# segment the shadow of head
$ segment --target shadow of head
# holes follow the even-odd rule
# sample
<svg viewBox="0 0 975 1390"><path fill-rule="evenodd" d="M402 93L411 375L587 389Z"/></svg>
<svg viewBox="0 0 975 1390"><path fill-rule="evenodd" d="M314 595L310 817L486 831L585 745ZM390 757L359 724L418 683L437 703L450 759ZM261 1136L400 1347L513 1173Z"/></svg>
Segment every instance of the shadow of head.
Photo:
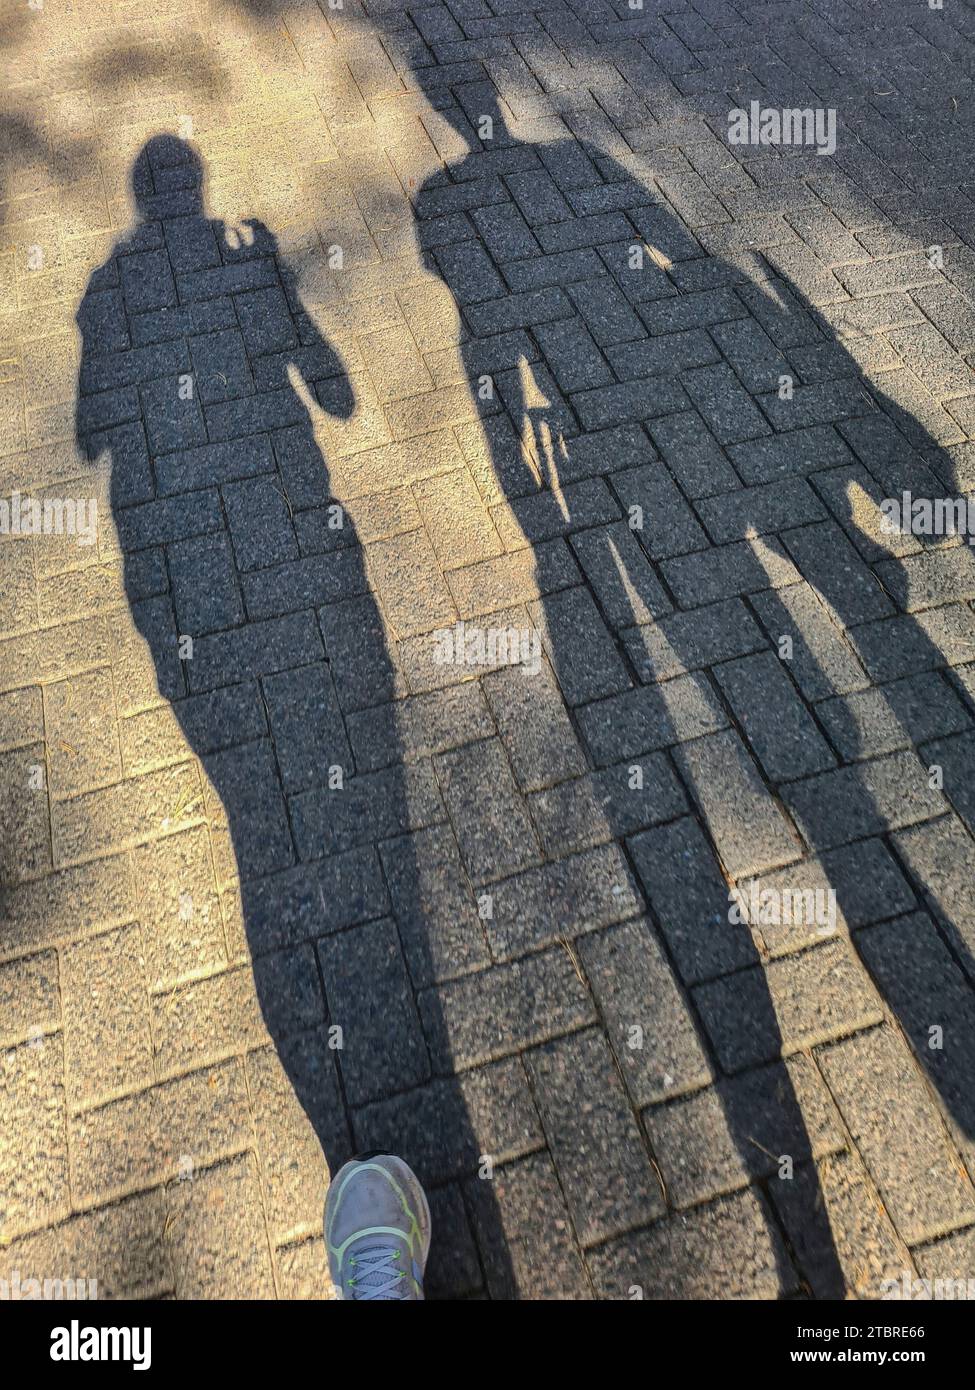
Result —
<svg viewBox="0 0 975 1390"><path fill-rule="evenodd" d="M170 133L161 133L150 138L142 148L132 166L131 186L138 217L145 222L160 216L159 198L179 189L183 215L203 215L205 178L203 161L197 150L188 141Z"/></svg>

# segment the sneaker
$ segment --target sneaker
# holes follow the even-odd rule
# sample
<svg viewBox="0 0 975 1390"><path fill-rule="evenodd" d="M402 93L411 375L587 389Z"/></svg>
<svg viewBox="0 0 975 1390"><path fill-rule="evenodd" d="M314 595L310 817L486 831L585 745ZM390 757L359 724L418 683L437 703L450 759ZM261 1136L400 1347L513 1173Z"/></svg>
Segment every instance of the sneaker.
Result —
<svg viewBox="0 0 975 1390"><path fill-rule="evenodd" d="M348 1162L338 1171L328 1190L325 1207L325 1239L332 1279L340 1298L353 1300L423 1300L423 1277L430 1244L431 1224L429 1204L419 1180L403 1159L387 1154L370 1154Z"/></svg>

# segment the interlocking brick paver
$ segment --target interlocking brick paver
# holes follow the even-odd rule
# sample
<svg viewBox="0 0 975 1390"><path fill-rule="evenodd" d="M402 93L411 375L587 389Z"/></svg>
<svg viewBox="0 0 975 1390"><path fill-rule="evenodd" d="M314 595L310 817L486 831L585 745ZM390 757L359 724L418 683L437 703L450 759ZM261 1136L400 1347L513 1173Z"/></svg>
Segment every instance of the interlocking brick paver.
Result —
<svg viewBox="0 0 975 1390"><path fill-rule="evenodd" d="M684 612L665 614L658 622L646 622L638 628L629 628L620 635L642 682L665 681L680 674L763 649L767 646L766 639L743 603L736 598Z"/></svg>
<svg viewBox="0 0 975 1390"><path fill-rule="evenodd" d="M145 1084L153 1079L153 1043L150 1027L150 1009L144 965L143 935L138 926L129 926L71 945L64 950L61 963L66 1085L70 1102L75 1106L88 1105L112 1093Z"/></svg>
<svg viewBox="0 0 975 1390"><path fill-rule="evenodd" d="M725 1070L737 1071L766 1060L799 1051L842 1033L851 1033L881 1020L880 1001L863 968L857 963L845 941L828 941L813 950L775 960L763 971L761 966L698 987L693 995ZM740 1025L742 1010L747 1014L747 1026Z"/></svg>
<svg viewBox="0 0 975 1390"><path fill-rule="evenodd" d="M692 1215L673 1214L648 1229L602 1247L588 1256L598 1296L607 1299L632 1299L634 1287L647 1299L775 1298L795 1289L797 1278L762 1195L752 1190L699 1207Z"/></svg>
<svg viewBox="0 0 975 1390"><path fill-rule="evenodd" d="M647 1223L664 1210L660 1187L650 1163L638 1126L614 1067L613 1057L599 1031L586 1031L527 1052L526 1065L560 1180L581 1243L586 1246L629 1228Z"/></svg>
<svg viewBox="0 0 975 1390"><path fill-rule="evenodd" d="M405 989L407 974L395 924L388 919L351 929L356 935L336 934L320 942L318 948L332 1022L342 1029L340 1065L352 1101L361 1103L387 1091L404 1089L425 1080L429 1073L427 1053L413 1001ZM377 980L387 982L382 994L385 1004L380 1012L375 1006ZM395 997L400 1001L394 1016L391 1001Z"/></svg>
<svg viewBox="0 0 975 1390"><path fill-rule="evenodd" d="M151 1183L204 1167L210 1161L242 1151L251 1144L245 1079L239 1062L229 1061L216 1068L195 1072L70 1117L68 1133L75 1193L86 1204L146 1188ZM124 1146L116 1141L120 1127L129 1136Z"/></svg>
<svg viewBox="0 0 975 1390"><path fill-rule="evenodd" d="M799 857L799 846L783 815L762 783L755 765L737 734L732 731L724 731L681 745L674 754L681 776L699 807L728 874L736 879L787 863Z"/></svg>
<svg viewBox="0 0 975 1390"><path fill-rule="evenodd" d="M488 1289L495 1298L526 1297L563 1300L590 1299L590 1287L572 1231L561 1190L551 1161L544 1152L503 1167L489 1182L471 1178L466 1188L485 1265Z"/></svg>
<svg viewBox="0 0 975 1390"><path fill-rule="evenodd" d="M565 778L577 777L585 771L586 764L571 721L564 706L557 683L548 666L542 664L537 673L527 675L524 668L512 668L496 671L485 677L481 685L508 756L515 779L522 791L534 791Z"/></svg>
<svg viewBox="0 0 975 1390"><path fill-rule="evenodd" d="M97 1295L105 1300L160 1297L173 1291L172 1258L163 1234L169 1212L164 1194L156 1188L119 1203L77 1215L56 1226L42 1230L12 1242L5 1252L3 1277L9 1278L16 1269L23 1279L50 1277L50 1270L97 1269L97 1275L85 1276L97 1280Z"/></svg>
<svg viewBox="0 0 975 1390"><path fill-rule="evenodd" d="M840 1287L848 1287L861 1298L872 1300L891 1296L892 1287L903 1288L904 1271L911 1268L911 1255L888 1214L867 1169L855 1154L843 1153L827 1156L815 1166L798 1167L791 1182L775 1182L771 1189L772 1198L792 1246L806 1273L814 1297L833 1298ZM818 1199L823 1218L818 1222L809 1222L809 1201Z"/></svg>
<svg viewBox="0 0 975 1390"><path fill-rule="evenodd" d="M932 737L960 732L970 726L970 716L940 673L921 673L882 686L821 702L815 710L840 754L847 760L870 757L919 744Z"/></svg>
<svg viewBox="0 0 975 1390"><path fill-rule="evenodd" d="M437 757L435 765L444 799L472 880L476 885L507 876L538 861L539 853L530 819L518 793L500 740L492 739Z"/></svg>
<svg viewBox="0 0 975 1390"><path fill-rule="evenodd" d="M787 675L785 664L770 652L762 652L739 660L722 663L715 668L716 677L767 776L774 782L830 768L835 765L834 757Z"/></svg>
<svg viewBox="0 0 975 1390"><path fill-rule="evenodd" d="M637 1106L671 1098L704 1085L712 1079L712 1071L687 998L679 986L654 933L646 921L624 924L580 939L579 954L612 1043L625 1083Z"/></svg>
<svg viewBox="0 0 975 1390"><path fill-rule="evenodd" d="M529 807L543 847L549 854L585 848L616 835L626 835L652 824L671 819L686 810L686 801L669 763L659 754L627 764L607 768L586 778L565 782L529 797Z"/></svg>
<svg viewBox="0 0 975 1390"><path fill-rule="evenodd" d="M912 1243L970 1223L975 1204L971 1181L962 1173L925 1086L902 1040L887 1029L877 1029L821 1051L823 1071L854 1139L878 1185L890 1214L907 1242Z"/></svg>
<svg viewBox="0 0 975 1390"><path fill-rule="evenodd" d="M801 1055L716 1084L667 1106L658 1106L646 1114L648 1132L675 1206L686 1207L739 1188L758 1177L769 1177L773 1194L786 1182L777 1179L783 1155L797 1164L841 1149L845 1142L837 1110L812 1060Z"/></svg>
<svg viewBox="0 0 975 1390"><path fill-rule="evenodd" d="M274 1284L265 1223L261 1218L260 1188L256 1157L250 1153L199 1173L192 1182L174 1182L168 1188L173 1216L170 1243L177 1297L192 1298L229 1296L234 1293L255 1298L273 1298Z"/></svg>
<svg viewBox="0 0 975 1390"><path fill-rule="evenodd" d="M577 5L555 0L466 0L278 11L279 28L202 0L187 62L185 16L154 13L149 69L81 9L8 27L10 129L0 199L0 621L0 1271L88 1270L104 1297L331 1297L319 1222L328 1179L356 1147L404 1151L434 1189L430 1296L883 1297L891 1279L971 1272L973 1133L975 562L963 537L887 531L884 499L963 499L975 483L975 221L964 85L975 37L964 6L889 2L882 18L814 0ZM837 111L835 152L729 143L730 101ZM519 637L513 648L441 659L457 624ZM53 525L89 497L91 528Z"/></svg>
<svg viewBox="0 0 975 1390"><path fill-rule="evenodd" d="M727 720L709 684L701 677L686 675L654 686L628 692L584 707L579 713L580 730L598 766L618 762L627 757L671 746L724 727Z"/></svg>
<svg viewBox="0 0 975 1390"><path fill-rule="evenodd" d="M863 835L901 827L933 817L948 809L944 798L930 780L928 773L914 753L898 753L857 767L823 773L817 777L794 783L783 789L783 796L800 829L812 843L823 845L840 844Z"/></svg>

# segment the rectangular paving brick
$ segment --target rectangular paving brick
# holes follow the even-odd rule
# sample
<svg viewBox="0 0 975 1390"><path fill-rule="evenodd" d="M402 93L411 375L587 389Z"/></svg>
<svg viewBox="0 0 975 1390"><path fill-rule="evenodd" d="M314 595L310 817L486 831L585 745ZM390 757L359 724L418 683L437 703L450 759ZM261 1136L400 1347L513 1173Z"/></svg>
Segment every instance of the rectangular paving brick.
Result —
<svg viewBox="0 0 975 1390"><path fill-rule="evenodd" d="M975 558L966 544L954 548L935 551L930 550L895 561L881 561L877 567L879 577L886 588L908 612L957 600L968 600L975 597Z"/></svg>
<svg viewBox="0 0 975 1390"><path fill-rule="evenodd" d="M805 949L838 932L842 933L914 907L916 900L904 875L881 839L870 839L833 850L739 884L739 910L769 957ZM762 912L762 894L769 889L777 895L776 908Z"/></svg>
<svg viewBox="0 0 975 1390"><path fill-rule="evenodd" d="M179 1175L180 1171L203 1169L215 1160L242 1151L251 1141L246 1085L242 1068L235 1059L214 1068L198 1071L76 1115L69 1121L69 1143L77 1193L85 1203L100 1202ZM124 1145L117 1142L120 1131L128 1137Z"/></svg>
<svg viewBox="0 0 975 1390"><path fill-rule="evenodd" d="M297 791L328 778L330 767L339 766L350 776L353 766L352 755L333 683L325 663L321 662L267 678L263 684L276 756L285 793Z"/></svg>
<svg viewBox="0 0 975 1390"><path fill-rule="evenodd" d="M43 1034L57 1028L60 1020L59 982L57 954L52 951L10 961L0 967L0 1026L3 1040L9 1044L29 1039L36 1045L43 1045Z"/></svg>
<svg viewBox="0 0 975 1390"><path fill-rule="evenodd" d="M641 468L613 474L612 485L625 510L630 528L652 559L658 559L702 548L705 543L704 534L692 511L677 488L663 463L648 463Z"/></svg>
<svg viewBox="0 0 975 1390"><path fill-rule="evenodd" d="M790 638L789 670L806 699L818 700L864 688L870 683L853 649L831 620L818 595L812 587L803 583L755 595L752 602L766 631L775 646L780 649L783 638Z"/></svg>
<svg viewBox="0 0 975 1390"><path fill-rule="evenodd" d="M117 780L121 772L118 723L115 714L115 703L112 673L106 668L44 687L44 716L48 745L48 760L52 793L61 796Z"/></svg>
<svg viewBox="0 0 975 1390"><path fill-rule="evenodd" d="M456 617L455 607L446 586L433 548L425 531L421 530L376 542L368 547L367 564L370 581L377 591L388 622L397 636L405 636L452 624ZM332 599L352 596L346 593L330 595Z"/></svg>
<svg viewBox="0 0 975 1390"><path fill-rule="evenodd" d="M812 1060L802 1055L725 1080L667 1106L658 1106L646 1114L647 1127L654 1154L664 1174L671 1202L682 1209L747 1186L756 1179L771 1178L773 1192L780 1185L776 1180L782 1155L788 1155L795 1165L844 1148L845 1138L836 1108Z"/></svg>
<svg viewBox="0 0 975 1390"><path fill-rule="evenodd" d="M788 532L783 538L788 549L807 582L819 591L835 621L845 627L891 615L894 610L889 598L871 571L863 563L846 537L834 522L821 525L804 526L801 530Z"/></svg>
<svg viewBox="0 0 975 1390"><path fill-rule="evenodd" d="M948 939L962 960L971 959L975 951L975 918L967 885L975 868L975 851L970 837L957 817L950 816L902 831L894 837L894 842L925 902L940 923Z"/></svg>
<svg viewBox="0 0 975 1390"><path fill-rule="evenodd" d="M770 483L789 476L803 475L852 462L852 456L845 442L831 426L825 425L790 431L786 434L733 445L729 449L729 455L738 473L747 486Z"/></svg>
<svg viewBox="0 0 975 1390"><path fill-rule="evenodd" d="M835 767L835 758L787 675L787 665L769 651L715 666L714 674L765 773L774 782Z"/></svg>
<svg viewBox="0 0 975 1390"><path fill-rule="evenodd" d="M527 808L517 790L501 741L490 739L437 757L434 763L441 790L472 880L476 885L504 877L538 862L540 854Z"/></svg>
<svg viewBox="0 0 975 1390"><path fill-rule="evenodd" d="M627 652L641 680L650 684L766 648L767 640L740 599L732 599L689 611L666 614L660 620L624 631L621 636Z"/></svg>
<svg viewBox="0 0 975 1390"><path fill-rule="evenodd" d="M649 1160L642 1137L605 1040L598 1030L589 1030L545 1045L526 1053L525 1063L561 1184L580 1241L583 1247L654 1219L665 1210L660 1186Z"/></svg>
<svg viewBox="0 0 975 1390"><path fill-rule="evenodd" d="M912 1244L970 1222L975 1208L975 1197L970 1180L959 1171L958 1159L947 1142L941 1120L903 1042L889 1028L881 1028L823 1050L818 1060L853 1138L879 1188L889 1213L906 1241Z"/></svg>
<svg viewBox="0 0 975 1390"><path fill-rule="evenodd" d="M896 753L853 768L844 768L790 784L782 789L783 798L807 842L819 848L839 844L867 834L882 833L934 817L947 810L947 803L941 793L930 786L928 772L914 753Z"/></svg>
<svg viewBox="0 0 975 1390"><path fill-rule="evenodd" d="M166 549L179 632L195 637L205 633L236 626L244 620L244 609L230 545L225 535L216 534L175 543Z"/></svg>
<svg viewBox="0 0 975 1390"><path fill-rule="evenodd" d="M755 765L735 732L729 730L683 744L674 752L679 772L699 807L728 874L735 879L783 865L799 857L800 847L783 814L762 782Z"/></svg>
<svg viewBox="0 0 975 1390"><path fill-rule="evenodd" d="M188 663L191 690L196 693L234 684L253 676L270 674L321 659L323 655L322 641L313 613L304 612L261 622L251 622L239 628L205 637L195 642L192 661Z"/></svg>
<svg viewBox="0 0 975 1390"><path fill-rule="evenodd" d="M657 378L649 385L641 380L576 392L571 397L572 405L585 430L595 430L630 421L642 421L672 414L688 407L687 397L679 384L664 378Z"/></svg>
<svg viewBox="0 0 975 1390"><path fill-rule="evenodd" d="M524 791L534 791L564 779L579 776L586 770L586 762L556 681L548 665L542 665L537 674L528 676L519 668L500 669L485 676L480 685L495 720L518 786Z"/></svg>
<svg viewBox="0 0 975 1390"><path fill-rule="evenodd" d="M973 1156L971 1132L972 1100L965 1078L969 1075L975 1049L975 1030L972 1026L975 1005L966 979L928 914L913 913L858 933L855 943L864 961L892 1009L939 1096L955 1140L971 1171ZM940 1037L931 1030L939 1027Z"/></svg>
<svg viewBox="0 0 975 1390"><path fill-rule="evenodd" d="M354 846L426 826L444 818L443 802L431 767L426 761L400 768L395 767L342 779L342 784L324 785L291 797L288 803L296 849L301 860L311 860L342 852Z"/></svg>
<svg viewBox="0 0 975 1390"><path fill-rule="evenodd" d="M586 323L596 342L602 347L643 338L645 331L644 325L615 284L606 277L570 286L568 292L574 304Z"/></svg>
<svg viewBox="0 0 975 1390"><path fill-rule="evenodd" d="M577 586L530 603L528 609L537 631L541 633L566 704L574 706L625 690L630 686L630 678L594 601L587 589Z"/></svg>
<svg viewBox="0 0 975 1390"><path fill-rule="evenodd" d="M355 754L355 767L361 771L371 771L400 762L413 762L492 734L494 727L481 682L469 682L458 686L379 705L346 715L345 727ZM511 673L519 680L523 680L520 669Z"/></svg>
<svg viewBox="0 0 975 1390"><path fill-rule="evenodd" d="M249 963L243 967L218 972L203 979L186 983L151 999L152 1034L156 1079L163 1080L238 1055L249 1047L264 1045L269 1037L255 990L253 971Z"/></svg>
<svg viewBox="0 0 975 1390"><path fill-rule="evenodd" d="M605 845L537 867L494 885L482 914L494 957L504 959L545 944L632 917L642 910L643 904L621 852L616 845Z"/></svg>
<svg viewBox="0 0 975 1390"><path fill-rule="evenodd" d="M147 984L143 967L143 935L138 925L116 930L66 948L61 957L61 978L64 1031L66 1089L72 1106L87 1106L120 1090L150 1083L153 1078L153 1052Z"/></svg>
<svg viewBox="0 0 975 1390"><path fill-rule="evenodd" d="M0 696L0 749L5 750L35 743L43 737L43 692L41 687L28 687Z"/></svg>
<svg viewBox="0 0 975 1390"><path fill-rule="evenodd" d="M424 1183L434 1184L479 1172L486 1155L495 1165L508 1162L538 1148L543 1142L542 1129L521 1061L515 1058L473 1069L457 1077L436 1079L405 1093L364 1106L353 1116L356 1140L362 1151L396 1151L411 1165Z"/></svg>
<svg viewBox="0 0 975 1390"><path fill-rule="evenodd" d="M683 373L681 379L691 399L720 444L728 445L770 434L771 429L764 416L740 384L729 366L721 364L696 368Z"/></svg>
<svg viewBox="0 0 975 1390"><path fill-rule="evenodd" d="M848 636L869 676L881 682L948 664L953 666L970 660L975 639L975 615L968 604L952 603L910 616L901 616L856 628Z"/></svg>
<svg viewBox="0 0 975 1390"><path fill-rule="evenodd" d="M528 1297L545 1300L586 1300L592 1296L557 1176L549 1156L543 1152L502 1167L490 1180L472 1179L465 1186L465 1197L472 1212L474 1226L485 1267L488 1291L495 1300Z"/></svg>
<svg viewBox="0 0 975 1390"><path fill-rule="evenodd" d="M318 951L331 1025L342 1028L342 1046L339 1052L339 1063L349 1097L356 1104L426 1081L429 1074L429 1061L395 924L388 919L356 927L318 942Z"/></svg>
<svg viewBox="0 0 975 1390"><path fill-rule="evenodd" d="M6 1248L14 1234L64 1220L70 1207L63 1041L57 1033L42 1040L32 1039L17 1047L5 1048L0 1057L0 1099L5 1119L5 1143L0 1155L0 1208L5 1249L0 1259L0 1269L13 1269L6 1260L14 1254Z"/></svg>
<svg viewBox="0 0 975 1390"><path fill-rule="evenodd" d="M719 544L740 540L753 534L760 535L820 520L825 516L823 508L805 479L787 479L699 501L696 507L711 538Z"/></svg>
<svg viewBox="0 0 975 1390"><path fill-rule="evenodd" d="M630 1300L636 1287L645 1299L731 1299L778 1298L796 1289L798 1280L764 1197L752 1190L698 1208L691 1215L675 1214L638 1233L610 1243L587 1255L598 1297L602 1299Z"/></svg>
<svg viewBox="0 0 975 1390"><path fill-rule="evenodd" d="M330 1048L325 1028L315 1028L280 1043L280 1052L270 1047L249 1053L245 1060L249 1093L253 1098L254 1129L260 1157L262 1188L272 1242L292 1240L313 1232L316 1238L329 1175L321 1163L323 1147L332 1171L351 1154L352 1148L337 1076L336 1051Z"/></svg>
<svg viewBox="0 0 975 1390"><path fill-rule="evenodd" d="M468 619L480 614L493 612L578 583L580 573L564 539L555 539L538 545L473 563L463 568L450 571L445 577L461 618Z"/></svg>
<svg viewBox="0 0 975 1390"><path fill-rule="evenodd" d="M619 504L602 479L588 479L566 486L557 497L549 491L535 492L515 499L508 508L493 510L493 517L503 539L513 548L527 542L534 544L592 526L616 521L620 514Z"/></svg>
<svg viewBox="0 0 975 1390"><path fill-rule="evenodd" d="M936 672L923 672L886 685L824 701L817 708L817 715L844 759L850 761L907 748L939 735L957 733L970 726L970 717L945 679ZM939 760L933 754L928 763Z"/></svg>
<svg viewBox="0 0 975 1390"><path fill-rule="evenodd" d="M797 584L801 576L776 539L769 538L757 548L745 541L663 560L661 567L663 575L682 608L690 608L728 598Z"/></svg>
<svg viewBox="0 0 975 1390"><path fill-rule="evenodd" d="M689 816L633 837L628 844L642 884L682 978L689 983L710 978L755 961L756 953L749 930L730 921L728 884L697 822Z"/></svg>
<svg viewBox="0 0 975 1390"><path fill-rule="evenodd" d="M605 769L586 777L568 781L533 795L527 802L544 850L551 855L586 848L612 837L618 838L681 814L688 808L685 797L668 761L660 754Z"/></svg>
<svg viewBox="0 0 975 1390"><path fill-rule="evenodd" d="M206 826L198 826L132 850L132 869L140 887L140 923L144 932L145 970L150 990L159 989L178 980L225 965L227 959L223 926L216 888L210 839Z"/></svg>
<svg viewBox="0 0 975 1390"><path fill-rule="evenodd" d="M693 499L730 491L740 486L739 478L720 447L708 431L700 415L692 410L649 422L648 429L672 473L686 495Z"/></svg>
<svg viewBox="0 0 975 1390"><path fill-rule="evenodd" d="M491 963L483 922L454 836L450 827L438 826L385 842L381 846L382 863L411 978L418 988Z"/></svg>
<svg viewBox="0 0 975 1390"><path fill-rule="evenodd" d="M625 380L678 373L685 370L714 363L720 360L720 354L707 334L699 329L692 329L682 333L668 334L636 342L629 342L609 350L607 355L618 377Z"/></svg>
<svg viewBox="0 0 975 1390"><path fill-rule="evenodd" d="M259 1179L256 1156L248 1153L197 1175L193 1182L175 1182L168 1188L171 1218L170 1246L175 1274L175 1290L177 1298L230 1297L235 1293L253 1298L272 1298L275 1292L266 1226L261 1208Z"/></svg>
<svg viewBox="0 0 975 1390"><path fill-rule="evenodd" d="M710 686L702 676L688 675L646 687L586 706L578 712L579 726L597 766L604 766L632 756L677 744L724 727L728 722Z"/></svg>
<svg viewBox="0 0 975 1390"><path fill-rule="evenodd" d="M560 389L566 393L604 386L614 381L613 372L583 323L576 318L534 327L534 333L549 364Z"/></svg>
<svg viewBox="0 0 975 1390"><path fill-rule="evenodd" d="M689 1000L682 990L649 923L645 920L617 926L582 938L578 944L579 955L628 1089L638 1107L705 1086L712 1078L712 1071Z"/></svg>
<svg viewBox="0 0 975 1390"><path fill-rule="evenodd" d="M286 561L242 576L241 585L249 619L253 621L269 620L281 615L349 599L366 592L368 583L362 553L358 548L349 546L329 552Z"/></svg>
<svg viewBox="0 0 975 1390"><path fill-rule="evenodd" d="M101 852L143 842L203 817L204 809L201 780L194 764L186 762L178 766L120 782L106 789L89 792L54 804L53 813L54 835L58 863L65 863L93 856Z"/></svg>
<svg viewBox="0 0 975 1390"><path fill-rule="evenodd" d="M498 966L419 993L418 1003L436 1074L447 1074L522 1050L526 1046L564 1034L595 1020L590 999L564 948L558 947L520 960Z"/></svg>
<svg viewBox="0 0 975 1390"><path fill-rule="evenodd" d="M697 987L692 995L725 1071L732 1072L799 1051L882 1021L881 1003L862 966L857 963L847 942L835 939L798 955L785 957Z"/></svg>
<svg viewBox="0 0 975 1390"><path fill-rule="evenodd" d="M844 1288L862 1299L889 1298L892 1287L902 1288L903 1273L912 1267L912 1256L898 1234L870 1176L859 1157L849 1152L827 1156L816 1164L797 1169L791 1182L776 1181L770 1189L775 1207L814 1297L824 1299L841 1297Z"/></svg>

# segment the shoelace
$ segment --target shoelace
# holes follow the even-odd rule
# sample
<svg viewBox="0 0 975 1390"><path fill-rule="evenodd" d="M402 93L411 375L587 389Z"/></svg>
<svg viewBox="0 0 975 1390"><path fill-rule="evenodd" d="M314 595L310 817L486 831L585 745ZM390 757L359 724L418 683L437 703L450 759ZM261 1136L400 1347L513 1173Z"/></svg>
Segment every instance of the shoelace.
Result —
<svg viewBox="0 0 975 1390"><path fill-rule="evenodd" d="M350 1283L355 1301L406 1301L406 1294L403 1285L405 1274L403 1270L395 1267L395 1262L401 1253L396 1247L375 1246L357 1251L352 1263L357 1272ZM361 1276L359 1270L365 1271Z"/></svg>

